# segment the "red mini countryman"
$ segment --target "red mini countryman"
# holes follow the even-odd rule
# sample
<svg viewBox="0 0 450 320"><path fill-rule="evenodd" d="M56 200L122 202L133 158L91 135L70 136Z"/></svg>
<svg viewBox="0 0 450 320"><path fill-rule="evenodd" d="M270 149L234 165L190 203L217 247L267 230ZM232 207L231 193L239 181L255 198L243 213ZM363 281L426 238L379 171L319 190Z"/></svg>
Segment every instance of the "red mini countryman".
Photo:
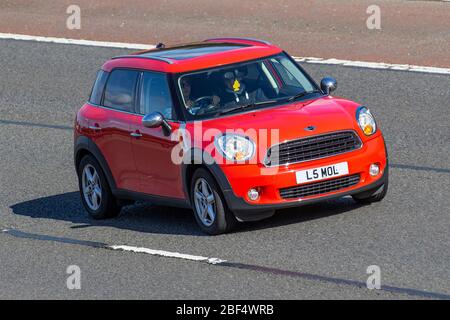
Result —
<svg viewBox="0 0 450 320"><path fill-rule="evenodd" d="M222 38L169 47L160 44L155 49L117 57L106 62L98 73L89 100L78 112L75 123L74 155L83 205L93 218L100 219L116 216L122 207L136 200L148 200L156 204L192 208L196 220L203 232L217 234L229 231L240 221L254 221L272 216L276 210L349 195L357 202L370 203L384 199L388 188L388 163L384 139L369 109L354 102L329 95L336 87L336 80L324 77L319 86L284 50L264 41L239 38Z"/></svg>

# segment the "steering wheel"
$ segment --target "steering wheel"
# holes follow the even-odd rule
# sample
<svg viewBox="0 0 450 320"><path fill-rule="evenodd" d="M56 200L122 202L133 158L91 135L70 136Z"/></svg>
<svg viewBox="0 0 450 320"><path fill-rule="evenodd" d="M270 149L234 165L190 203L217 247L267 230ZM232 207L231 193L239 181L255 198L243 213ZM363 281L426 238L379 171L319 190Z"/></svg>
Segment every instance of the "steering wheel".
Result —
<svg viewBox="0 0 450 320"><path fill-rule="evenodd" d="M207 109L211 109L217 107L213 105L213 96L203 96L194 100L194 106L198 109L196 113L197 114L203 114Z"/></svg>
<svg viewBox="0 0 450 320"><path fill-rule="evenodd" d="M211 96L203 96L201 97L200 97L194 100L194 103L199 105L201 106L205 105L208 101L211 102L207 105L212 104L213 97Z"/></svg>

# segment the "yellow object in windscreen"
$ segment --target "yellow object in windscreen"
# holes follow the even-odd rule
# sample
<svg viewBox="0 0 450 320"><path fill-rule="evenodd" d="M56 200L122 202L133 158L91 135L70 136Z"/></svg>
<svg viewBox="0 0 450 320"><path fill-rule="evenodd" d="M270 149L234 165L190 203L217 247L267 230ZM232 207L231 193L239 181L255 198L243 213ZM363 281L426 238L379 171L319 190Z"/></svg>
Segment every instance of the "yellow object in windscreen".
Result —
<svg viewBox="0 0 450 320"><path fill-rule="evenodd" d="M233 84L233 89L235 92L239 91L240 87L240 84L238 80L236 79Z"/></svg>

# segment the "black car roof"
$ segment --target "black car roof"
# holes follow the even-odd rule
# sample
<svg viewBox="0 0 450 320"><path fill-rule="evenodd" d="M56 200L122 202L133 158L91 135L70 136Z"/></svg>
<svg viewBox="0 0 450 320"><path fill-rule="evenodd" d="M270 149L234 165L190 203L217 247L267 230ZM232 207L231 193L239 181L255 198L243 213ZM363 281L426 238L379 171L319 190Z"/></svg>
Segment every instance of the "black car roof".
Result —
<svg viewBox="0 0 450 320"><path fill-rule="evenodd" d="M183 60L197 57L209 54L229 51L249 46L250 45L239 43L211 42L200 42L198 43L193 43L164 48L157 48L146 51L140 52L135 55L142 57L153 58L157 58L177 60Z"/></svg>

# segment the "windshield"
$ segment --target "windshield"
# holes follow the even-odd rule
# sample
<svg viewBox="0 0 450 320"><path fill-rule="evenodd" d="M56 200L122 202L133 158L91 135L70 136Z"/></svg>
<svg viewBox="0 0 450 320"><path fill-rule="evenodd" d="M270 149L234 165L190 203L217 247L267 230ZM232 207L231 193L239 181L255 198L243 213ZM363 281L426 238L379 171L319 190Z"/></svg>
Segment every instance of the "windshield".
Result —
<svg viewBox="0 0 450 320"><path fill-rule="evenodd" d="M200 118L234 112L250 107L255 108L269 105L273 103L292 100L298 98L305 97L310 93L318 92L316 85L310 81L301 69L284 54L282 54L255 61L236 64L208 70L184 74L179 77L178 83L184 105L190 115L194 118Z"/></svg>

